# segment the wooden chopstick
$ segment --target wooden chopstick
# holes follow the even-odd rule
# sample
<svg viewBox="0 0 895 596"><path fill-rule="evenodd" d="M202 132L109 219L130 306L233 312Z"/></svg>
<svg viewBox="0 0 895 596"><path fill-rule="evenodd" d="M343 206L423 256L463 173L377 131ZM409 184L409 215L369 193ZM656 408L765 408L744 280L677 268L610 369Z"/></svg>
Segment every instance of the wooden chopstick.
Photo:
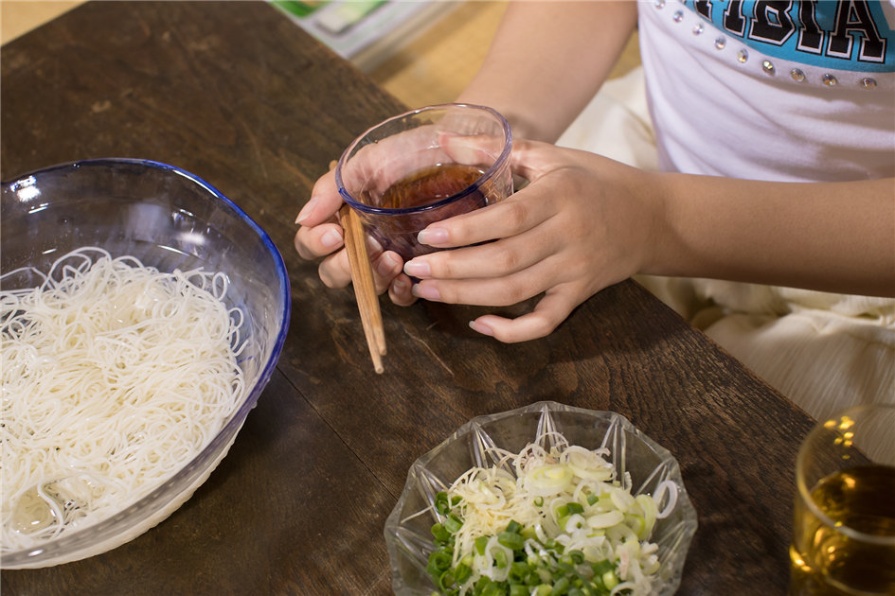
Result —
<svg viewBox="0 0 895 596"><path fill-rule="evenodd" d="M382 358L386 353L386 344L383 324L378 296L375 289L372 268L367 251L363 225L356 212L346 204L340 208L340 220L345 233L344 237L351 270L352 282L368 347L376 373L381 374L384 370Z"/></svg>

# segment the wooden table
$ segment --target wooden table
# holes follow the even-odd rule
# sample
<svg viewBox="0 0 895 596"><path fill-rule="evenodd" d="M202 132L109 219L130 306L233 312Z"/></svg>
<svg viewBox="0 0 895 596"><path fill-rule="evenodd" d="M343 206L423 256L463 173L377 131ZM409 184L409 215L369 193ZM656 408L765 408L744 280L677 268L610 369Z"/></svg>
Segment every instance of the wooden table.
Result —
<svg viewBox="0 0 895 596"><path fill-rule="evenodd" d="M2 179L52 164L93 157L142 157L174 164L203 177L239 204L270 233L285 258L293 287L293 315L286 346L276 373L224 461L188 503L153 530L112 552L53 568L2 572L2 594L332 594L389 593L391 580L382 526L402 490L409 465L473 416L506 410L541 400L619 412L677 456L699 519L680 594L769 594L786 592L795 453L812 421L633 282L618 283L587 302L550 338L507 346L467 330L471 309L424 303L400 309L382 300L389 344L385 375L373 374L351 290L327 290L316 277L316 265L299 260L293 249L294 218L316 179L357 133L403 107L265 2L221 2L90 2L2 48Z"/></svg>

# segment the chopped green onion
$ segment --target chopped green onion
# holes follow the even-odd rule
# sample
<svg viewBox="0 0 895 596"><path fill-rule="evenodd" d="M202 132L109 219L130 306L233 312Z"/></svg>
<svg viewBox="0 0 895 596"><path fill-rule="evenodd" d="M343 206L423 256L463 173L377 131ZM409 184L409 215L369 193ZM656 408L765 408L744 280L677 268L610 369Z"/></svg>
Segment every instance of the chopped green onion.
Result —
<svg viewBox="0 0 895 596"><path fill-rule="evenodd" d="M444 527L448 532L452 534L456 534L463 525L463 521L455 514L451 513L447 517L444 523Z"/></svg>
<svg viewBox="0 0 895 596"><path fill-rule="evenodd" d="M489 536L481 536L476 539L474 545L475 552L480 556L484 555L487 544L489 540Z"/></svg>
<svg viewBox="0 0 895 596"><path fill-rule="evenodd" d="M502 550L496 550L493 554L495 566L501 569L506 567L509 561L508 561L506 553Z"/></svg>
<svg viewBox="0 0 895 596"><path fill-rule="evenodd" d="M449 498L447 492L441 491L436 494L434 505L436 511L442 515L447 515L451 509L450 504Z"/></svg>
<svg viewBox="0 0 895 596"><path fill-rule="evenodd" d="M600 576L605 587L610 590L616 587L620 583L618 578L613 571L608 571Z"/></svg>
<svg viewBox="0 0 895 596"><path fill-rule="evenodd" d="M467 581L471 577L473 572L470 566L464 563L460 563L454 570L454 576L456 583L461 585Z"/></svg>
<svg viewBox="0 0 895 596"><path fill-rule="evenodd" d="M562 577L554 582L552 595L559 596L566 593L570 587L570 583L568 577Z"/></svg>
<svg viewBox="0 0 895 596"><path fill-rule="evenodd" d="M441 577L442 574L451 567L453 561L450 554L442 551L434 551L430 556L428 561L427 572L434 577Z"/></svg>
<svg viewBox="0 0 895 596"><path fill-rule="evenodd" d="M549 453L542 444L526 447L520 454L502 461L500 466L470 469L450 489L437 493L432 506L438 521L431 527L436 549L430 554L426 570L441 593L450 596L605 596L624 583L622 593L632 596L650 595L658 587L653 578L660 567L657 545L648 542L657 521L672 512L677 499L676 485L668 481L655 489L656 496L631 494L605 457L607 449L589 451L581 447L569 447L551 437Z"/></svg>
<svg viewBox="0 0 895 596"><path fill-rule="evenodd" d="M439 523L435 523L431 528L431 532L436 541L441 542L445 542L449 541L451 537L451 533L446 530L443 524Z"/></svg>
<svg viewBox="0 0 895 596"><path fill-rule="evenodd" d="M513 550L522 550L524 546L525 540L521 535L508 529L507 531L503 532L498 535L498 543Z"/></svg>
<svg viewBox="0 0 895 596"><path fill-rule="evenodd" d="M569 514L582 514L584 511L584 507L579 503L573 501L567 504L567 510Z"/></svg>

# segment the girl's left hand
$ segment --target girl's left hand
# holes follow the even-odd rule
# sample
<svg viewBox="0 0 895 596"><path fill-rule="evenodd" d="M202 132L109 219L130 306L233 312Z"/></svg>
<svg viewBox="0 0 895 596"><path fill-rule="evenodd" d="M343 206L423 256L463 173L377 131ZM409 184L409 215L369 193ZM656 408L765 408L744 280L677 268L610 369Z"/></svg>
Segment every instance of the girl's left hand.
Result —
<svg viewBox="0 0 895 596"><path fill-rule="evenodd" d="M433 224L420 233L420 242L439 248L455 248L414 258L404 265L404 273L421 281L413 287L413 295L432 301L483 306L508 306L544 293L533 311L514 319L488 314L469 323L474 330L506 342L520 342L548 335L567 318L576 307L602 289L643 270L652 258L651 236L661 221L661 199L651 185L656 176L593 154L532 141L515 140L511 160L514 173L530 182L527 186L504 201L479 210Z"/></svg>

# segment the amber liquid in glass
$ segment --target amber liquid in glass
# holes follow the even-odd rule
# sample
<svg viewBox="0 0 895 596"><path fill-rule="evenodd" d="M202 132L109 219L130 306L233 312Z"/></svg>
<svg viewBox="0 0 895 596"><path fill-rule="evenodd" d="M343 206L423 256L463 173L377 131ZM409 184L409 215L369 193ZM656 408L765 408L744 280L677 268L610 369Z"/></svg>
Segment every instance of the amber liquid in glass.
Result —
<svg viewBox="0 0 895 596"><path fill-rule="evenodd" d="M480 167L457 164L444 164L423 169L408 176L399 181L386 190L380 200L380 207L391 209L419 207L434 203L460 192L473 185L484 173Z"/></svg>
<svg viewBox="0 0 895 596"><path fill-rule="evenodd" d="M812 497L819 507L839 528L826 525L813 514L798 496L795 507L795 534L794 543L790 550L791 562L791 579L790 594L794 596L895 595L895 466L869 465L854 468L825 477L812 490ZM841 526L853 529L872 538L868 540L847 535Z"/></svg>
<svg viewBox="0 0 895 596"><path fill-rule="evenodd" d="M484 207L489 204L491 191L488 182L478 185L484 171L481 167L457 164L442 164L422 169L405 177L394 184L378 197L369 192L361 194L362 203L388 209L411 209L407 211L366 215L365 226L386 250L395 250L406 261L418 255L433 252L435 248L420 244L417 239L418 232L432 223ZM452 201L442 204L437 203L468 189L467 193Z"/></svg>

